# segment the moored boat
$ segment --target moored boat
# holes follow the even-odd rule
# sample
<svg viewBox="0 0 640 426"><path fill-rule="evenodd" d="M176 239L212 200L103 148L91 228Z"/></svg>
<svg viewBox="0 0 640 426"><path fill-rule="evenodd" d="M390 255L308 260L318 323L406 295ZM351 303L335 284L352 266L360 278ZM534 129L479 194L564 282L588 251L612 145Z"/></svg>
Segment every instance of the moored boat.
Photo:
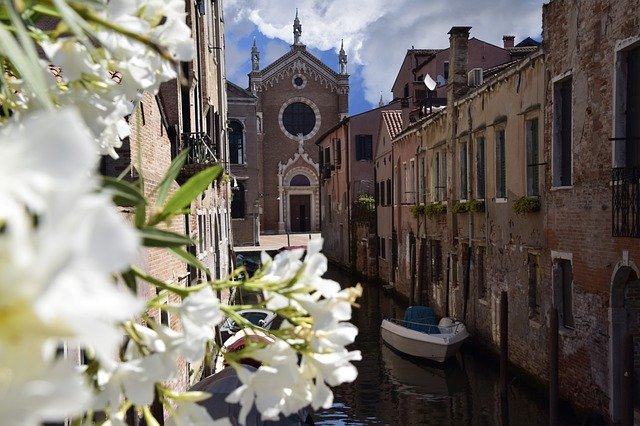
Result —
<svg viewBox="0 0 640 426"><path fill-rule="evenodd" d="M383 319L381 326L381 334L383 341L396 350L406 354L439 362L443 362L456 354L469 335L463 323L454 319L446 317L436 322L432 308L421 306L412 306L407 309L404 320L390 319Z"/></svg>

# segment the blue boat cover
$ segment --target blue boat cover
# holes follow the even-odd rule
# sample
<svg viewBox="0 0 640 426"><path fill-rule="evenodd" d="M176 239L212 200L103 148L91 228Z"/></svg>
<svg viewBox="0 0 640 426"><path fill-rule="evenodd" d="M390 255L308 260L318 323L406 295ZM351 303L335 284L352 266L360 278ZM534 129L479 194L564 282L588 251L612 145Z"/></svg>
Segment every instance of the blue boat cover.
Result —
<svg viewBox="0 0 640 426"><path fill-rule="evenodd" d="M406 323L406 327L413 330L433 334L439 334L439 328L438 330L435 314L432 308L424 306L409 306L405 313L404 320Z"/></svg>

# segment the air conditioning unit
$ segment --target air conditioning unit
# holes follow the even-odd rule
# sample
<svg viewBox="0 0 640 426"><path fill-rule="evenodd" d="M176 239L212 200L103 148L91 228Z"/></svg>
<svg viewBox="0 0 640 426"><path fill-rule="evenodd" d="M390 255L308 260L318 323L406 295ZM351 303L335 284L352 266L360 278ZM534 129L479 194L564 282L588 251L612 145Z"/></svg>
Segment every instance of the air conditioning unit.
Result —
<svg viewBox="0 0 640 426"><path fill-rule="evenodd" d="M468 72L468 86L477 87L477 86L481 86L483 83L483 69L481 68L473 68L472 70Z"/></svg>

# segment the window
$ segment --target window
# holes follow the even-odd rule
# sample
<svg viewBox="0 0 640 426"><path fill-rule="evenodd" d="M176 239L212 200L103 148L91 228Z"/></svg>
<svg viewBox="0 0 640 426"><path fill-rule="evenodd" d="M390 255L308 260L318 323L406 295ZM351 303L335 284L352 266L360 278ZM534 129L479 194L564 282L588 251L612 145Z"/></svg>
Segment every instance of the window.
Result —
<svg viewBox="0 0 640 426"><path fill-rule="evenodd" d="M441 201L440 180L440 153L436 153L434 157L434 164L433 168L434 172L434 180L433 178L434 186L434 191L435 201Z"/></svg>
<svg viewBox="0 0 640 426"><path fill-rule="evenodd" d="M431 283L439 283L442 279L442 260L441 243L439 240L435 240L431 239L433 240L429 240L428 250L429 258L429 274Z"/></svg>
<svg viewBox="0 0 640 426"><path fill-rule="evenodd" d="M316 122L316 117L312 108L304 102L295 102L288 105L284 110L282 114L282 124L289 134L297 137L300 133L304 136L308 135L314 129Z"/></svg>
<svg viewBox="0 0 640 426"><path fill-rule="evenodd" d="M327 196L328 204L327 202L328 214L328 221L331 222L332 222L332 212L333 208L332 203L332 198L330 194Z"/></svg>
<svg viewBox="0 0 640 426"><path fill-rule="evenodd" d="M415 181L415 163L414 159L410 159L409 178L409 192L410 196L409 201L411 203L416 203Z"/></svg>
<svg viewBox="0 0 640 426"><path fill-rule="evenodd" d="M434 158L434 201L442 201L446 200L446 153L442 152L436 152Z"/></svg>
<svg viewBox="0 0 640 426"><path fill-rule="evenodd" d="M486 299L487 292L485 270L485 247L481 246L476 246L476 260L475 258L476 266L476 277L478 293L478 298L482 299Z"/></svg>
<svg viewBox="0 0 640 426"><path fill-rule="evenodd" d="M382 206L385 205L385 181L381 181L380 183L379 181L379 189L378 193L379 197L378 204Z"/></svg>
<svg viewBox="0 0 640 426"><path fill-rule="evenodd" d="M200 253L204 252L205 248L205 232L206 232L205 228L205 224L204 215L200 212L199 211L197 215L198 225L198 245L199 253Z"/></svg>
<svg viewBox="0 0 640 426"><path fill-rule="evenodd" d="M291 178L290 185L291 186L310 186L311 184L309 179L306 175L298 174Z"/></svg>
<svg viewBox="0 0 640 426"><path fill-rule="evenodd" d="M229 143L229 160L231 164L244 164L244 129L242 125L239 121L233 120L230 122Z"/></svg>
<svg viewBox="0 0 640 426"><path fill-rule="evenodd" d="M496 198L506 198L506 168L505 145L505 129L501 129L496 131L495 160L496 193Z"/></svg>
<svg viewBox="0 0 640 426"><path fill-rule="evenodd" d="M572 79L569 77L554 84L553 101L553 177L553 184L555 187L572 186Z"/></svg>
<svg viewBox="0 0 640 426"><path fill-rule="evenodd" d="M245 189L244 182L238 181L237 183L237 187L232 189L231 212L231 218L245 218L245 209L246 205L245 198Z"/></svg>
<svg viewBox="0 0 640 426"><path fill-rule="evenodd" d="M341 140L339 139L334 139L334 147L336 168L339 168L341 165Z"/></svg>
<svg viewBox="0 0 640 426"><path fill-rule="evenodd" d="M540 196L539 181L539 172L540 158L539 154L538 117L525 121L525 131L527 163L526 175L527 183L527 196Z"/></svg>
<svg viewBox="0 0 640 426"><path fill-rule="evenodd" d="M362 160L371 161L372 159L372 135L356 135L356 160L358 161Z"/></svg>
<svg viewBox="0 0 640 426"><path fill-rule="evenodd" d="M485 171L486 167L485 154L485 141L484 137L480 137L476 139L476 199L485 199Z"/></svg>
<svg viewBox="0 0 640 426"><path fill-rule="evenodd" d="M418 190L418 198L417 203L424 203L426 199L426 190L425 192L426 184L426 175L425 158L422 158L419 163L419 167Z"/></svg>
<svg viewBox="0 0 640 426"><path fill-rule="evenodd" d="M574 328L573 305L573 280L571 259L561 258L555 258L553 265L553 279L554 289L560 324L566 328Z"/></svg>
<svg viewBox="0 0 640 426"><path fill-rule="evenodd" d="M381 237L377 237L379 238L379 256L384 259L386 258L386 242L385 238Z"/></svg>
<svg viewBox="0 0 640 426"><path fill-rule="evenodd" d="M459 199L468 199L468 173L467 150L467 143L463 141L460 145L459 155L460 173L460 190Z"/></svg>
<svg viewBox="0 0 640 426"><path fill-rule="evenodd" d="M444 76L444 80L447 81L448 81L449 75L449 61L445 61L444 64L444 72L443 70Z"/></svg>
<svg viewBox="0 0 640 426"><path fill-rule="evenodd" d="M540 315L540 293L541 289L540 282L540 258L539 254L533 253L528 253L528 296L529 318L532 319L537 319Z"/></svg>
<svg viewBox="0 0 640 426"><path fill-rule="evenodd" d="M408 192L407 194L408 187L407 183L408 183L407 169L407 165L406 162L403 162L402 171L402 176L400 192L401 198L401 203L404 203L408 202Z"/></svg>
<svg viewBox="0 0 640 426"><path fill-rule="evenodd" d="M393 194L392 189L391 180L389 177L386 182L386 205L392 205L393 201Z"/></svg>

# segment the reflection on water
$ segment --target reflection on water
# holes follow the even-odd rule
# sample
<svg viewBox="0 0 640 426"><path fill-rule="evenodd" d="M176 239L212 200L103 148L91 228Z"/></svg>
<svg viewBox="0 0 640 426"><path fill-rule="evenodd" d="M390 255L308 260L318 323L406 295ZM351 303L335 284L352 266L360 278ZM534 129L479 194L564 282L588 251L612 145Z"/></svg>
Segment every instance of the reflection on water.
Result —
<svg viewBox="0 0 640 426"><path fill-rule="evenodd" d="M353 312L353 323L361 329L354 346L362 352L363 360L356 363L359 373L355 382L343 385L334 389L334 405L329 409L316 412L313 417L318 425L498 425L502 424L521 425L548 425L547 396L528 389L520 380L514 379L510 383L508 413L502 414L499 393L499 366L492 362L464 353L442 365L403 356L381 342L379 328L382 317L401 318L405 308L384 293L379 286L364 284L364 295L359 301L361 307ZM330 269L327 276L346 286L352 284L350 276L336 269ZM560 425L581 424L571 412L562 412Z"/></svg>

